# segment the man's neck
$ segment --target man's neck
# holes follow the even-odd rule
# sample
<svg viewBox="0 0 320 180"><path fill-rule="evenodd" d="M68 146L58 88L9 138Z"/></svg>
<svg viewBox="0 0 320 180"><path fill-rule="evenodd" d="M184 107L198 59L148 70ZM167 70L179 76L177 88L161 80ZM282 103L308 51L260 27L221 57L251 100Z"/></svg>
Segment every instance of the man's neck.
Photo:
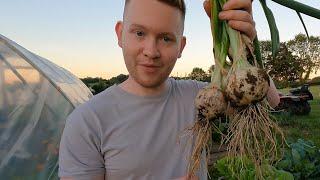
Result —
<svg viewBox="0 0 320 180"><path fill-rule="evenodd" d="M129 93L140 96L154 96L159 95L165 91L168 85L166 80L165 82L164 82L160 85L156 87L145 87L136 82L134 79L129 76L129 78L125 81L119 85L123 90Z"/></svg>

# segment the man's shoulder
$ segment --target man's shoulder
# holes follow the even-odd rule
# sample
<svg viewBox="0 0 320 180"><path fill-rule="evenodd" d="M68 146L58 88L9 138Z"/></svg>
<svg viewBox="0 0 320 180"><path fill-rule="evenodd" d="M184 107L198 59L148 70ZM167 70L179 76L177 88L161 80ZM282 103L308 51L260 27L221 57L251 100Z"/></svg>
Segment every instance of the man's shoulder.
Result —
<svg viewBox="0 0 320 180"><path fill-rule="evenodd" d="M116 102L115 100L117 95L115 86L112 86L98 94L94 96L90 99L84 103L76 107L69 117L74 119L78 118L85 119L91 119L95 117L102 112L106 111L109 107L113 107Z"/></svg>
<svg viewBox="0 0 320 180"><path fill-rule="evenodd" d="M112 85L114 86L109 87L103 91L98 94L97 94L94 96L89 100L82 105L85 108L90 109L94 111L100 111L102 107L110 106L110 105L114 104L117 98L118 94L116 85Z"/></svg>
<svg viewBox="0 0 320 180"><path fill-rule="evenodd" d="M200 89L204 87L208 84L207 82L203 82L189 79L183 80L176 80L172 78L170 78L171 81L174 88L179 89L185 90L184 89L194 90L198 91Z"/></svg>
<svg viewBox="0 0 320 180"><path fill-rule="evenodd" d="M193 100L195 98L199 91L201 89L207 85L207 83L194 80L176 80L172 78L170 78L172 86L172 95L173 95L179 99L185 100L189 100L189 99Z"/></svg>

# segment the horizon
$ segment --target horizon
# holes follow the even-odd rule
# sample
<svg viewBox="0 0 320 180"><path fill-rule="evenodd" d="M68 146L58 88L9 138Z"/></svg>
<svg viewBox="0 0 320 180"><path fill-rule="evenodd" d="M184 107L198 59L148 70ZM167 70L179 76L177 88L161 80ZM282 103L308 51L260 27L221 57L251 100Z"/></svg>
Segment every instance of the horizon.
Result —
<svg viewBox="0 0 320 180"><path fill-rule="evenodd" d="M0 14L0 20L2 23L1 34L14 41L25 48L38 55L45 58L66 69L80 78L91 77L101 77L105 79L109 79L120 74L128 74L122 59L122 52L117 43L114 28L115 23L122 18L122 11L125 0L117 1L105 1L99 0L94 3L83 0L79 0L76 2L57 0L53 2L45 2L38 0L31 0L27 2L23 2L16 0L3 2ZM190 0L186 2L187 9L185 27L185 35L187 38L187 44L182 56L177 62L170 76L180 75L184 76L190 73L195 66L207 71L213 62L212 47L212 43L209 20L204 11L202 5L202 1L196 0ZM295 11L288 9L270 1L267 1L269 8L273 11L279 31L281 42L287 41L293 39L295 35L301 33L305 34L303 27ZM256 23L256 27L259 40L270 40L270 35L268 25L262 9L258 1L253 1L253 16ZM320 36L320 20L302 14L310 36ZM320 9L320 1L316 0L298 0L315 8Z"/></svg>

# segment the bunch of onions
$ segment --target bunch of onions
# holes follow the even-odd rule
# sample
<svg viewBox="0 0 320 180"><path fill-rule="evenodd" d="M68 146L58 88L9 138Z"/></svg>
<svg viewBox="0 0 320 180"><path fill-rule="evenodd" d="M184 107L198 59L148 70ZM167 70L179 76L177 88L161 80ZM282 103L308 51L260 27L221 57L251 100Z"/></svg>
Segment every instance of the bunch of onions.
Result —
<svg viewBox="0 0 320 180"><path fill-rule="evenodd" d="M229 121L229 127L226 135L223 135L222 143L226 143L229 159L229 163L238 164L234 162L232 157L249 158L255 165L257 179L263 179L263 173L260 169L264 163L270 164L278 158L278 153L285 141L283 133L269 113L270 107L266 98L267 93L270 84L269 77L263 68L259 44L257 37L253 42L245 35L230 28L226 22L218 20L218 15L227 0L210 0L211 6L211 27L214 44L214 48L215 68L211 76L211 83L199 92L195 100L196 112L196 121L192 128L191 128L195 142L189 165L188 172L189 177L192 177L199 168L203 153L209 156L212 131L218 131L213 122L221 117L226 117ZM307 33L307 31L302 19L300 12L313 17L320 19L320 11L314 8L298 2L290 0L271 0L277 3L296 11ZM274 56L279 46L279 35L272 12L266 5L266 0L259 0L267 18L270 28L272 44L272 52Z"/></svg>
<svg viewBox="0 0 320 180"><path fill-rule="evenodd" d="M214 124L214 120L222 116L226 116L230 120L229 124L228 133L223 137L223 142L227 144L228 156L233 157L237 156L250 158L256 167L257 177L262 177L261 166L264 161L272 162L276 159L278 150L284 140L283 133L268 113L270 108L266 99L267 92L270 84L268 75L261 67L257 61L254 52L253 44L247 36L229 27L227 23L218 19L218 14L227 0L211 0L211 22L214 45L215 68L213 72L210 84L199 92L195 100L196 112L196 120L192 130L195 140L195 145L191 156L189 170L189 175L193 176L200 166L203 153L209 154L212 131L217 130ZM277 136L280 140L280 143L277 142ZM233 163L231 157L229 163Z"/></svg>

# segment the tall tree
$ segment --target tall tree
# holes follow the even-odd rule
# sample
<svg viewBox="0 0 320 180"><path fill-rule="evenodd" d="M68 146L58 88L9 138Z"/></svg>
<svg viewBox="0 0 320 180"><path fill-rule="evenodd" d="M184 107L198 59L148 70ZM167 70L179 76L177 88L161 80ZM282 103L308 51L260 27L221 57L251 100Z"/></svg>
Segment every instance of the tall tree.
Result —
<svg viewBox="0 0 320 180"><path fill-rule="evenodd" d="M270 53L266 58L267 58L265 65L266 68L269 74L276 82L280 83L284 83L293 82L299 79L300 78L300 74L304 71L303 67L298 56L292 54L288 49L285 43L281 43L280 46L279 52L277 54L275 58L274 59Z"/></svg>
<svg viewBox="0 0 320 180"><path fill-rule="evenodd" d="M311 73L316 72L320 69L320 36L315 37L313 36L310 37L308 41L307 37L303 34L297 34L294 39L287 42L288 49L295 55L297 55L301 61L302 65L305 70L305 72L301 73L299 79L304 80L308 79Z"/></svg>
<svg viewBox="0 0 320 180"><path fill-rule="evenodd" d="M119 84L125 81L128 77L128 75L121 74L115 77L112 77L112 78L108 80L111 85L115 84Z"/></svg>
<svg viewBox="0 0 320 180"><path fill-rule="evenodd" d="M271 42L272 41L260 41L260 47L262 59L263 63L265 64L269 57L270 56L272 55Z"/></svg>
<svg viewBox="0 0 320 180"><path fill-rule="evenodd" d="M192 71L188 76L189 78L194 80L203 81L209 82L210 81L210 77L202 68L196 67L195 68L194 67Z"/></svg>
<svg viewBox="0 0 320 180"><path fill-rule="evenodd" d="M208 72L208 74L210 77L213 71L214 71L215 65L214 64L210 66L207 72Z"/></svg>
<svg viewBox="0 0 320 180"><path fill-rule="evenodd" d="M93 87L91 87L94 91L93 93L94 95L99 93L106 89L107 87L107 85L104 81L100 80L99 82L91 86Z"/></svg>

